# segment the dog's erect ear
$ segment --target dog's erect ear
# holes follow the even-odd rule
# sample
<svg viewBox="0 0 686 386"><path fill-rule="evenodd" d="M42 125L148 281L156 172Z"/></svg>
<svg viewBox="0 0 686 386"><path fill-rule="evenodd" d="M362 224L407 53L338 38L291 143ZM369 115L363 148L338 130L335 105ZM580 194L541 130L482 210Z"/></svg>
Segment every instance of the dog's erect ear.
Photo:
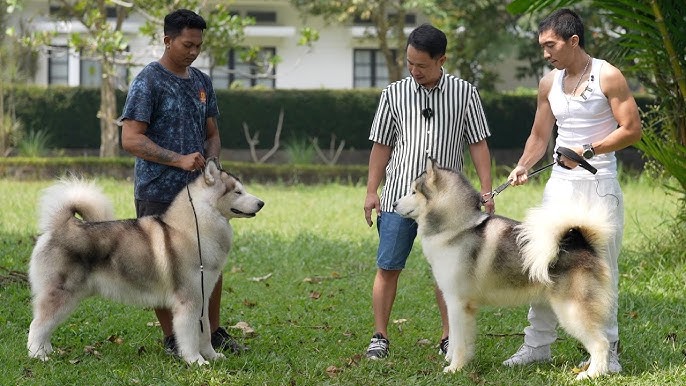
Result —
<svg viewBox="0 0 686 386"><path fill-rule="evenodd" d="M209 186L214 185L215 181L216 181L215 177L220 173L221 167L217 158L214 157L207 160L205 165L204 176L205 181Z"/></svg>
<svg viewBox="0 0 686 386"><path fill-rule="evenodd" d="M426 172L428 177L432 177L435 173L435 171L438 167L436 161L433 157L428 157L427 161Z"/></svg>

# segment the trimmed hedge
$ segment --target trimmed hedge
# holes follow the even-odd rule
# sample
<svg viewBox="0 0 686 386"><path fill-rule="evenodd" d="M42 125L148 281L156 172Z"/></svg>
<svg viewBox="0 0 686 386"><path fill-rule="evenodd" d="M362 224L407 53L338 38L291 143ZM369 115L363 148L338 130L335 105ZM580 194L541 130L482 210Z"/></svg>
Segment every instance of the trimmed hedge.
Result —
<svg viewBox="0 0 686 386"><path fill-rule="evenodd" d="M317 137L322 148L328 147L331 135L335 135L338 141L346 140L346 149L368 149L370 144L367 138L378 102L380 91L371 89L361 90L216 90L220 112L219 121L223 148L244 149L249 147L242 127L245 122L252 136L259 132L259 149L268 149L272 147L281 107L285 111L280 143ZM17 115L27 130L45 129L51 133L52 147L65 149L100 148L100 132L97 114L100 98L99 89L87 88L59 87L19 86L12 89ZM484 93L481 97L492 134L488 145L494 149L513 149L522 148L530 131L536 108L536 96ZM641 109L654 101L650 96L637 96L637 101ZM117 110L121 111L126 95L122 92L117 92Z"/></svg>
<svg viewBox="0 0 686 386"><path fill-rule="evenodd" d="M134 157L101 158L95 157L56 157L40 158L10 157L0 159L0 178L23 180L48 180L70 175L89 177L108 177L120 179L133 179ZM351 184L366 183L368 169L366 165L332 165L296 164L262 164L222 161L222 167L243 180L247 183L275 183L294 184L347 183Z"/></svg>

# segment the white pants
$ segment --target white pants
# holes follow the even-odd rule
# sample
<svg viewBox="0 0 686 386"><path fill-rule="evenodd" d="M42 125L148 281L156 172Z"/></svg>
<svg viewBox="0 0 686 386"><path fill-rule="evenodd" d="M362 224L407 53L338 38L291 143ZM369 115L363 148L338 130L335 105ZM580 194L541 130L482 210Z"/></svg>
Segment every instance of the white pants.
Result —
<svg viewBox="0 0 686 386"><path fill-rule="evenodd" d="M623 198L620 186L616 179L587 180L566 180L551 177L545 187L543 199L544 203L554 197L585 198L590 201L607 200L606 204L611 209L610 219L615 227L614 237L609 240L608 249L609 263L615 300L606 327L606 332L609 342L616 342L619 338L617 317L618 307L617 301L619 272L618 267L618 259L622 242L624 219ZM558 323L556 316L547 304L531 304L528 316L530 326L525 328L525 342L528 346L537 347L552 344L557 338L556 328ZM593 216L593 212L587 215Z"/></svg>

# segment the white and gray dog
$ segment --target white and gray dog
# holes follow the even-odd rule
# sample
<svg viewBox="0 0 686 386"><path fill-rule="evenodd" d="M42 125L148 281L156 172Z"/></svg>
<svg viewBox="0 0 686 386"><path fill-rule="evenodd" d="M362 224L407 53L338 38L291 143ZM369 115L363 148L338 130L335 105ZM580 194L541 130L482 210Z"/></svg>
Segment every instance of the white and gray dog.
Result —
<svg viewBox="0 0 686 386"><path fill-rule="evenodd" d="M510 306L539 302L549 304L563 327L568 333L579 340L590 354L590 365L576 379L594 378L608 372L609 343L604 328L613 300L606 248L612 228L608 220L608 211L599 205L591 209L589 203L573 202L538 207L530 210L523 223L502 216L486 214L480 210L480 196L462 173L441 168L429 159L426 171L413 182L411 192L393 204L397 213L416 220L424 254L431 266L437 285L443 293L448 311L450 340L446 360L451 362L443 371L454 372L463 368L473 358L476 333L476 312L481 305Z"/></svg>
<svg viewBox="0 0 686 386"><path fill-rule="evenodd" d="M84 298L95 295L126 303L172 309L173 327L182 359L189 363L205 364L209 360L224 357L211 346L208 316L208 298L226 262L233 236L229 218L252 217L264 206L263 201L245 191L240 180L223 170L215 159L210 159L201 175L180 192L164 214L127 220L115 220L111 203L94 184L74 178L60 182L46 189L41 200L39 226L40 232L30 260L29 277L33 298L33 320L30 326L27 345L30 357L46 360L53 350L50 339L55 328L65 320ZM202 282L198 241L204 270ZM205 327L201 333L199 319Z"/></svg>

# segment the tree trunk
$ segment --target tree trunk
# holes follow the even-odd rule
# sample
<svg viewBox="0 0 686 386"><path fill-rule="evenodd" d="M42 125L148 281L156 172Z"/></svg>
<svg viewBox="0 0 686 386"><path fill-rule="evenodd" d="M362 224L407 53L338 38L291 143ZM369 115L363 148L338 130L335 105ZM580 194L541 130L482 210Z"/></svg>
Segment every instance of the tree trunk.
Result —
<svg viewBox="0 0 686 386"><path fill-rule="evenodd" d="M102 59L103 76L101 88L101 101L98 116L100 123L101 138L100 153L100 157L115 157L119 155L120 141L119 127L116 123L117 113L117 107L114 80L114 61L107 54Z"/></svg>

